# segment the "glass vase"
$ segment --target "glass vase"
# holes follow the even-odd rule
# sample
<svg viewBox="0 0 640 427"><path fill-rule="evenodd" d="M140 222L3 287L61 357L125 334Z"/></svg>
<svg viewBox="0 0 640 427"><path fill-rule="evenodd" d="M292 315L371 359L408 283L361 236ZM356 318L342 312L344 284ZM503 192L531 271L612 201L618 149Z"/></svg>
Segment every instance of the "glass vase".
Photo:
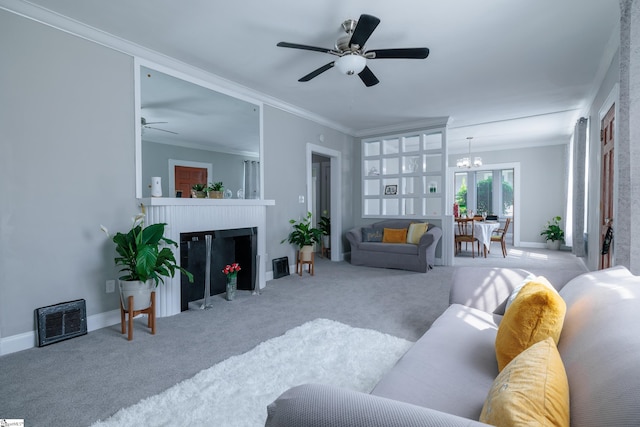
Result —
<svg viewBox="0 0 640 427"><path fill-rule="evenodd" d="M231 274L227 276L226 289L226 301L230 301L234 300L236 294L237 286L237 276L236 274L232 275Z"/></svg>

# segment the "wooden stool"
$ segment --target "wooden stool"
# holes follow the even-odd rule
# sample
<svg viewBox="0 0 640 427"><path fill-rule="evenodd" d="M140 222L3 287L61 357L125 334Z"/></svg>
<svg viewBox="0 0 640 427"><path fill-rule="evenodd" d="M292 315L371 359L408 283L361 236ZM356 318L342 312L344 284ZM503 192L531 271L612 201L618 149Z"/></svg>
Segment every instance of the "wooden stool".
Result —
<svg viewBox="0 0 640 427"><path fill-rule="evenodd" d="M155 290L151 294L151 303L149 307L141 310L133 310L134 302L133 304L134 298L132 295L128 297L128 310L125 310L121 301L120 300L121 316L121 333L124 334L127 332L127 326L125 320L126 314L128 314L128 339L130 342L133 338L133 318L140 314L148 314L148 326L151 330L151 334L155 336L155 324L156 326L155 317Z"/></svg>
<svg viewBox="0 0 640 427"><path fill-rule="evenodd" d="M309 272L313 277L314 273L314 256L315 256L314 252L310 252L310 260L303 261L302 258L302 252L298 251L297 259L296 264L296 273L297 271L300 276L302 276L303 269L303 265L306 264L308 265L308 270Z"/></svg>

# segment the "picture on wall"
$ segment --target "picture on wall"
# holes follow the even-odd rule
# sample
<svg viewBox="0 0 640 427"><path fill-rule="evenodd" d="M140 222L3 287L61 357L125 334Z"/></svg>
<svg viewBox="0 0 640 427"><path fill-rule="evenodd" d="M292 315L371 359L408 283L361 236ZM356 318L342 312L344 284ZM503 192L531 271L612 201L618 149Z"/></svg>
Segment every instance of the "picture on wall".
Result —
<svg viewBox="0 0 640 427"><path fill-rule="evenodd" d="M397 185L385 185L384 194L387 195L396 195L397 193Z"/></svg>

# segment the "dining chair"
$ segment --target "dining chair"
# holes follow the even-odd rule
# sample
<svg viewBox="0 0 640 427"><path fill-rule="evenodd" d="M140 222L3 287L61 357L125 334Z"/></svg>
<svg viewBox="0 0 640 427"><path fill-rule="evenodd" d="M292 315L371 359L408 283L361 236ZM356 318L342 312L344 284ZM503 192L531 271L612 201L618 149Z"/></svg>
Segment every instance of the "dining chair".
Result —
<svg viewBox="0 0 640 427"><path fill-rule="evenodd" d="M475 258L475 244L477 240L475 236L474 225L474 218L458 218L454 221L456 221L455 235L454 237L455 249L455 255L462 251L462 243L471 243L472 251L472 257ZM480 250L479 245L478 247L478 253Z"/></svg>
<svg viewBox="0 0 640 427"><path fill-rule="evenodd" d="M498 220L498 216L497 215L493 215L489 214L486 216L486 220L491 221L496 221Z"/></svg>
<svg viewBox="0 0 640 427"><path fill-rule="evenodd" d="M506 244L506 235L512 218L506 218L505 224L503 228L499 228L495 230L491 237L491 242L500 242L501 246L503 257L506 257L507 253Z"/></svg>

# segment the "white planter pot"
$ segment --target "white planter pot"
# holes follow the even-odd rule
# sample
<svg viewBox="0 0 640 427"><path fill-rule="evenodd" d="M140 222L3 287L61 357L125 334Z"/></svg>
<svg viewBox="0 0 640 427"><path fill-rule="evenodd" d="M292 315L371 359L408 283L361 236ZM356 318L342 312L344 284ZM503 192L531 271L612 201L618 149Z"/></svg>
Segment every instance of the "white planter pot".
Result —
<svg viewBox="0 0 640 427"><path fill-rule="evenodd" d="M329 249L330 247L330 235L323 235L322 238L323 242L323 246L325 249Z"/></svg>
<svg viewBox="0 0 640 427"><path fill-rule="evenodd" d="M557 240L553 241L554 240L548 240L546 241L547 249L552 250L559 250L561 242L562 241Z"/></svg>
<svg viewBox="0 0 640 427"><path fill-rule="evenodd" d="M301 261L311 261L313 250L314 252L314 246L312 245L305 245L307 246L303 246L300 250L300 255Z"/></svg>
<svg viewBox="0 0 640 427"><path fill-rule="evenodd" d="M142 310L148 308L151 304L151 293L155 288L153 279L146 282L136 281L129 281L119 280L120 295L123 307L127 311L129 310L128 303L128 297L133 295L133 310L136 311Z"/></svg>

